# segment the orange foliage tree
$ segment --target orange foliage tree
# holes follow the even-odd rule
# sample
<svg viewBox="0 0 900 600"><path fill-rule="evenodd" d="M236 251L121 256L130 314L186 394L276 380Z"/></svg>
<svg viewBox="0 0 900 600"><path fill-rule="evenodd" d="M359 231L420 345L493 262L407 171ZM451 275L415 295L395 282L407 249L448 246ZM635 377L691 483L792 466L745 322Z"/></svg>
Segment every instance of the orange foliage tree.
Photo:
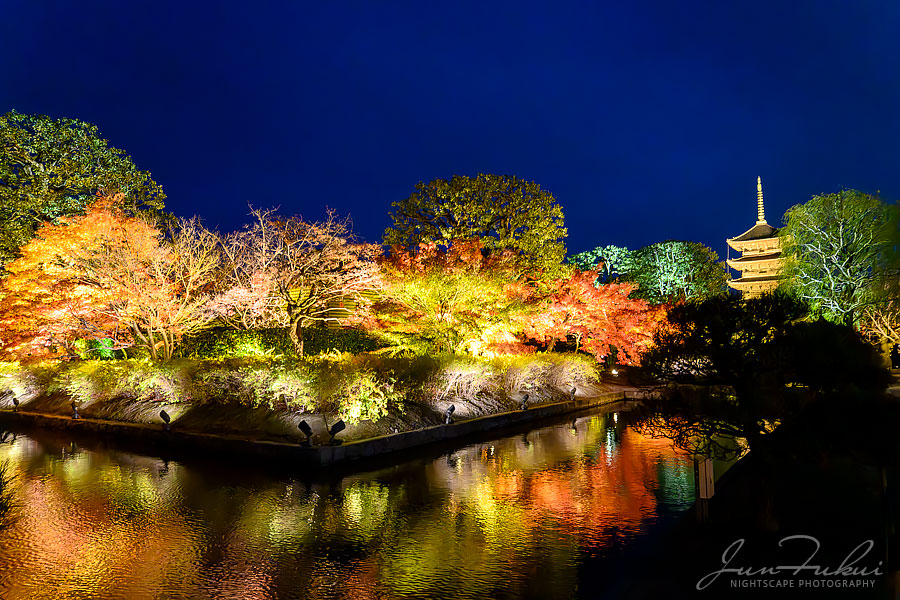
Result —
<svg viewBox="0 0 900 600"><path fill-rule="evenodd" d="M628 297L636 285L629 283L613 283L596 286L597 272L573 270L570 276L552 282L548 293L536 300L542 304L542 310L525 317L523 329L525 337L545 345L551 350L556 342L572 336L576 342L576 347L592 354L599 360L609 355L614 347L618 353L618 361L628 364L635 364L652 342L653 334L665 319L666 309L661 306L651 306L647 301Z"/></svg>
<svg viewBox="0 0 900 600"><path fill-rule="evenodd" d="M9 275L0 285L0 337L3 349L17 357L56 355L62 352L72 354L74 340L86 338L112 338L117 348L133 344L146 348L153 360L171 358L181 337L205 324L209 319L206 307L211 279L219 261L215 236L192 221L186 221L165 240L157 228L138 217L127 215L115 207L116 198L102 198L89 207L85 215L64 218L57 224L45 224L38 230L37 237L23 247L21 257L8 264Z"/></svg>

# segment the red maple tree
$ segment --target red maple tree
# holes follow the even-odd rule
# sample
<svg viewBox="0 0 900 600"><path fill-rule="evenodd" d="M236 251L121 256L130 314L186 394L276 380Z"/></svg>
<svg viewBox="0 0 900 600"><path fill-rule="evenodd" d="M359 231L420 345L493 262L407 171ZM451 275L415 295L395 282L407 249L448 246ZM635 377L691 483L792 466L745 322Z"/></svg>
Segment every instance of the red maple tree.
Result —
<svg viewBox="0 0 900 600"><path fill-rule="evenodd" d="M661 306L652 306L646 301L629 297L636 285L629 283L613 283L596 286L595 282L597 277L596 271L573 270L570 276L551 282L549 292L533 300L543 306L538 312L524 317L523 330L524 336L541 344L552 350L556 342L573 337L577 348L593 354L599 361L609 355L613 347L617 350L619 363L636 364L641 354L650 344L655 331L665 319L666 309Z"/></svg>

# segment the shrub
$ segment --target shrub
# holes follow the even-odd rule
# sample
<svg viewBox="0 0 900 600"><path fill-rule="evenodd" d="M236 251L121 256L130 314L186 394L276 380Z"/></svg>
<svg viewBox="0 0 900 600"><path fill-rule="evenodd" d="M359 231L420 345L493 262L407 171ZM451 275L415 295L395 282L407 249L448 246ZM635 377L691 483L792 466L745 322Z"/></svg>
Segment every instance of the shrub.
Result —
<svg viewBox="0 0 900 600"><path fill-rule="evenodd" d="M191 398L191 382L195 365L190 361L174 361L166 363L158 363L145 360L130 359L119 361L85 361L72 363L62 368L56 386L67 393L80 403L86 403L120 397L142 400L158 400L172 403Z"/></svg>
<svg viewBox="0 0 900 600"><path fill-rule="evenodd" d="M24 402L46 393L52 387L54 379L57 373L58 363L47 361L43 361L24 365L17 362L0 362L0 395L11 393Z"/></svg>
<svg viewBox="0 0 900 600"><path fill-rule="evenodd" d="M83 360L104 360L123 359L125 356L123 351L114 349L114 340L110 338L102 338L100 339L80 339L75 341L74 346L77 356Z"/></svg>
<svg viewBox="0 0 900 600"><path fill-rule="evenodd" d="M436 401L451 397L457 397L473 400L480 394L488 393L492 394L498 392L498 374L491 362L481 359L459 356L449 356L441 360L441 366L436 376L433 388Z"/></svg>
<svg viewBox="0 0 900 600"><path fill-rule="evenodd" d="M307 364L299 362L295 363L275 363L274 361L262 359L241 364L236 364L228 361L202 362L193 382L193 391L195 400L209 400L224 403L237 402L256 407L262 406L270 409L283 408L287 410L309 411L317 407L316 395L314 389L314 377Z"/></svg>
<svg viewBox="0 0 900 600"><path fill-rule="evenodd" d="M350 372L345 379L341 388L338 406L338 412L341 418L353 424L363 420L369 420L376 421L382 417L387 415L389 406L402 407L402 394L396 387L396 380L392 377L386 377L368 369L361 369Z"/></svg>
<svg viewBox="0 0 900 600"><path fill-rule="evenodd" d="M212 328L184 338L181 348L182 356L192 358L224 358L273 356L294 356L294 348L287 329L275 328L252 330L237 330L225 328ZM362 331L354 329L332 329L321 327L304 328L304 345L305 353L311 356L335 350L339 352L361 353L375 350L383 345L374 338Z"/></svg>

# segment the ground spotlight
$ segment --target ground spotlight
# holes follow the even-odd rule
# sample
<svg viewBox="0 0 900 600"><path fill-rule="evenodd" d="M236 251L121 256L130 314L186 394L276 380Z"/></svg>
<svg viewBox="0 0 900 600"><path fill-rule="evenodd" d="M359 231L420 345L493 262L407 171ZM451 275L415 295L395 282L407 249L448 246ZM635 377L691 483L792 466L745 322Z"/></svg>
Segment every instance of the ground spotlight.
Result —
<svg viewBox="0 0 900 600"><path fill-rule="evenodd" d="M455 409L455 405L451 404L447 409L445 413L445 425L449 425L453 422L452 417L453 412L454 413Z"/></svg>
<svg viewBox="0 0 900 600"><path fill-rule="evenodd" d="M346 426L343 420L339 420L329 429L330 441L330 445L339 445L343 442L340 440L336 440L335 436L346 428Z"/></svg>
<svg viewBox="0 0 900 600"><path fill-rule="evenodd" d="M13 412L17 412L20 403L17 397L13 396L12 398L12 402L14 406Z"/></svg>
<svg viewBox="0 0 900 600"><path fill-rule="evenodd" d="M521 410L525 411L528 407L529 394L525 393L521 401Z"/></svg>
<svg viewBox="0 0 900 600"><path fill-rule="evenodd" d="M298 429L306 436L306 440L303 442L301 442L301 445L306 446L311 446L311 441L312 429L308 423L304 420L301 420L298 425Z"/></svg>
<svg viewBox="0 0 900 600"><path fill-rule="evenodd" d="M170 424L171 418L169 414L165 410L161 410L159 414L160 418L164 421L164 427L163 427L165 431L170 431Z"/></svg>
<svg viewBox="0 0 900 600"><path fill-rule="evenodd" d="M570 392L570 401L574 401L577 392L577 388L575 387L573 387Z"/></svg>
<svg viewBox="0 0 900 600"><path fill-rule="evenodd" d="M73 412L72 415L72 419L79 419L80 417L77 405L75 401L72 401L70 404L71 407Z"/></svg>

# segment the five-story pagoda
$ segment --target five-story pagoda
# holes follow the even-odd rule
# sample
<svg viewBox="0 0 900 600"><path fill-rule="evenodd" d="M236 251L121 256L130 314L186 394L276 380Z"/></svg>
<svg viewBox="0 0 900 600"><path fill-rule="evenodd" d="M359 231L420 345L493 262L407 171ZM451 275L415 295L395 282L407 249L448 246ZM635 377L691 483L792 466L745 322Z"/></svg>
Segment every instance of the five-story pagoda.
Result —
<svg viewBox="0 0 900 600"><path fill-rule="evenodd" d="M730 280L728 284L731 288L739 290L744 298L751 298L774 290L777 286L782 267L781 248L781 241L777 234L777 229L769 225L765 219L761 178L757 178L758 215L757 222L752 228L740 235L726 240L729 247L741 253L740 257L733 259L729 257L727 261L728 266L740 272L739 278Z"/></svg>

